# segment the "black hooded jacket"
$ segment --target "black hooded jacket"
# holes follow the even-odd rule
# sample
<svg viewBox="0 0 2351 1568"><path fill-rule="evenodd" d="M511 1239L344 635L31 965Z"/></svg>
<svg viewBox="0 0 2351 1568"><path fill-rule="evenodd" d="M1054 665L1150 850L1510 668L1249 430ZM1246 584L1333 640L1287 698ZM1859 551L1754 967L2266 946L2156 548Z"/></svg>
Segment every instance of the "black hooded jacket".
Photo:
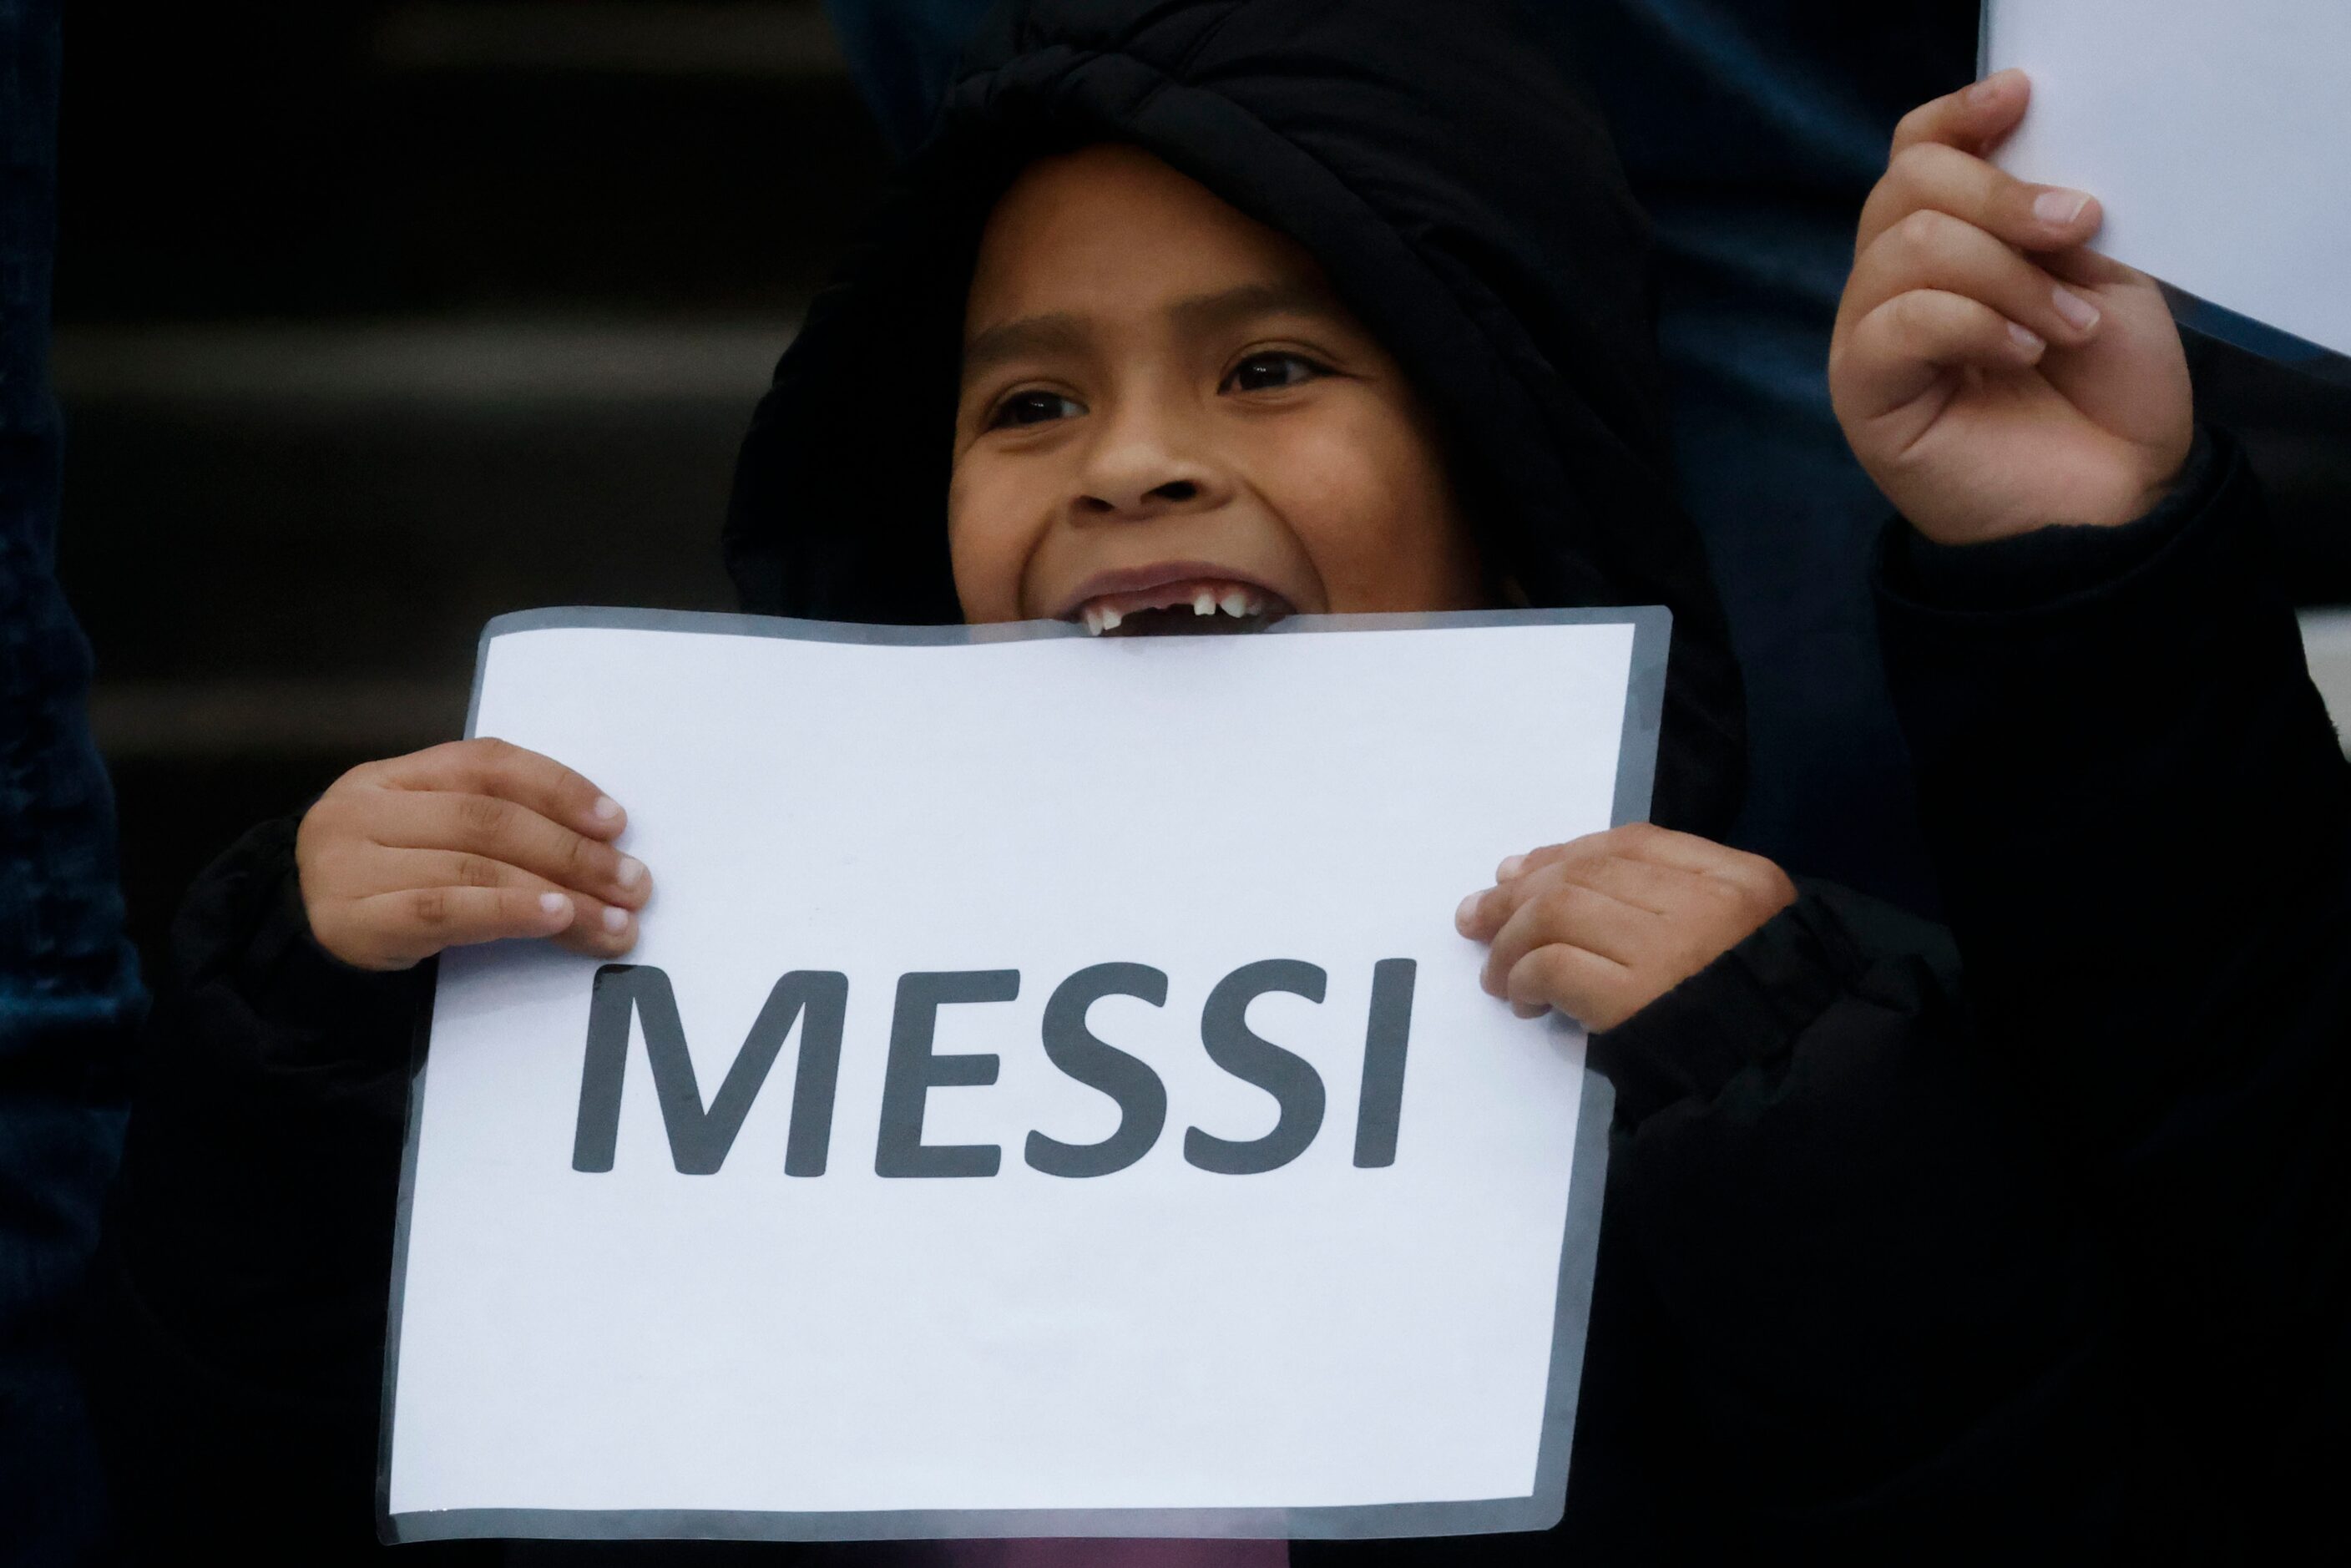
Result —
<svg viewBox="0 0 2351 1568"><path fill-rule="evenodd" d="M2218 1443L2268 1454L2279 1435L2213 1429L2232 1405L2179 1365L2140 1233L2116 1227L2153 1167L2174 1192L2210 1146L2145 1116L2086 1146L2073 1136L2082 1099L1970 1021L1948 934L1829 888L1808 888L1795 906L1593 1048L1621 1095L1566 1520L1552 1534L1447 1542L1295 1543L1295 1563L2208 1560L2245 1538L2245 1470L2215 1471ZM993 22L952 91L939 131L782 362L747 440L726 541L747 609L841 619L953 620L942 520L963 295L980 220L1020 164L1041 151L1107 139L1138 143L1308 247L1438 413L1491 569L1535 604L1667 603L1677 617L1656 813L1669 826L1719 831L1739 797L1739 688L1695 536L1670 501L1659 379L1649 344L1642 229L1593 115L1492 0L1044 0ZM412 1029L431 978L348 970L310 940L292 869L292 822L253 832L198 883L176 926L110 1224L95 1346L127 1528L147 1560L214 1540L258 1562L369 1556L392 1213ZM1922 558L1893 604L1926 710L1949 709L1965 672L1937 596L1970 569ZM2139 538L2225 537L2254 509L2248 479L2223 448ZM2004 915L1968 903L2001 846L1964 789L1945 802L1954 904L1996 932ZM414 1561L683 1561L686 1549L466 1545L401 1550ZM2261 1257L2283 1268L2325 1184L2309 1173L2254 1191L2249 1222L2286 1235ZM854 1563L861 1548L710 1548L715 1561ZM2001 897L2068 897L2005 864ZM2244 1312L2202 1332L2303 1332ZM2022 1030L2032 1011L2010 990L1997 1018ZM2325 767L2306 743L2280 751L2307 776ZM2309 727L2315 700L2294 699L2278 722Z"/></svg>

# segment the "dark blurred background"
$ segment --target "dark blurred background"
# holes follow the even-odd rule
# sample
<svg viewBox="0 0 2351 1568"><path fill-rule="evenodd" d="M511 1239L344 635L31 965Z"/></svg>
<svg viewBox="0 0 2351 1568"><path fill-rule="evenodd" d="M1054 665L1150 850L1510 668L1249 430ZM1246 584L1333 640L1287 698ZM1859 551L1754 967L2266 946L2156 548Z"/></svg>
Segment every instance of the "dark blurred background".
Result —
<svg viewBox="0 0 2351 1568"><path fill-rule="evenodd" d="M852 235L889 163L817 0L452 3L448 0L268 0L229 6L78 0L68 7L55 379L69 421L60 572L99 658L92 717L118 787L131 934L152 963L177 896L204 862L253 821L297 808L349 766L459 735L478 630L496 612L559 602L732 609L716 544L737 438L803 304Z"/></svg>
<svg viewBox="0 0 2351 1568"><path fill-rule="evenodd" d="M295 810L348 767L459 735L479 627L502 611L565 602L731 609L716 544L738 435L802 308L868 211L891 160L818 0L256 0L214 8L145 0L74 0L68 5L55 375L68 423L60 572L99 660L92 717L118 787L131 933L152 965L178 895L208 858L264 816ZM2283 522L2294 591L2307 606L2350 605L2351 377L2341 360L2291 369L2191 336L2204 410L2245 435ZM2341 716L2351 714L2351 613L2307 620L2314 669Z"/></svg>

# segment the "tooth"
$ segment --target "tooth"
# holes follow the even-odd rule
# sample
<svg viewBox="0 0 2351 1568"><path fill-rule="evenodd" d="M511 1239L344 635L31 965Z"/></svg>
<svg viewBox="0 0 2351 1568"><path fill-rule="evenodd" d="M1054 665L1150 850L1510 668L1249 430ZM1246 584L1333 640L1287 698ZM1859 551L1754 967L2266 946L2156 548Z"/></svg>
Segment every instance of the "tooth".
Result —
<svg viewBox="0 0 2351 1568"><path fill-rule="evenodd" d="M1250 612L1248 596L1239 591L1225 593L1220 601L1221 609L1228 614L1237 618L1243 618Z"/></svg>
<svg viewBox="0 0 2351 1568"><path fill-rule="evenodd" d="M1212 590L1203 589L1196 593L1192 601L1196 616L1213 616L1217 612L1217 606L1215 593Z"/></svg>
<svg viewBox="0 0 2351 1568"><path fill-rule="evenodd" d="M1084 606L1081 612L1083 623L1090 635L1100 636L1103 630L1102 612L1093 604Z"/></svg>
<svg viewBox="0 0 2351 1568"><path fill-rule="evenodd" d="M1115 630L1123 623L1123 614L1118 609L1106 607L1101 611L1102 629L1105 632Z"/></svg>

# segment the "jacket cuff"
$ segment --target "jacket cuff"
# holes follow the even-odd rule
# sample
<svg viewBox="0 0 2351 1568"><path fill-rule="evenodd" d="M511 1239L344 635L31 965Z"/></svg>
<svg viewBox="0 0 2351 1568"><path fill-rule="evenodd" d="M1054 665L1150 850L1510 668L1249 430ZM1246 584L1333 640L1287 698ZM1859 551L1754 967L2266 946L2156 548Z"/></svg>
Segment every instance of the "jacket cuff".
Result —
<svg viewBox="0 0 2351 1568"><path fill-rule="evenodd" d="M298 818L276 819L249 831L209 870L192 891L175 926L173 956L181 988L192 994L224 986L263 1027L246 1035L266 1059L247 1064L263 1072L295 1064L306 1072L351 1064L389 1069L407 1061L418 1005L430 983L431 965L399 972L370 972L344 963L319 945L309 926L294 857ZM268 1060L291 1054L292 1064Z"/></svg>
<svg viewBox="0 0 2351 1568"><path fill-rule="evenodd" d="M1710 1101L1740 1071L1788 1055L1795 1040L1868 969L1872 959L1819 888L1800 883L1799 899L1727 952L1614 1029L1591 1037L1588 1061L1616 1087L1618 1123L1629 1128L1680 1100Z"/></svg>
<svg viewBox="0 0 2351 1568"><path fill-rule="evenodd" d="M1955 546L1935 543L1899 519L1888 528L1880 545L1878 575L1884 591L1931 611L2009 614L2054 605L2123 578L2148 562L2210 508L2229 476L2233 451L2227 438L2199 426L2188 463L2168 497L2148 515L2120 527L2054 526L1999 540Z"/></svg>
<svg viewBox="0 0 2351 1568"><path fill-rule="evenodd" d="M2055 855L2050 865L2076 865L2086 836L2120 855L2132 831L2212 833L2211 824L2257 819L2295 821L2334 841L2345 821L2340 747L2306 672L2296 622L2275 572L2259 484L2237 442L2213 432L2207 482L2146 523L2137 559L2118 555L2092 585L1996 609L1938 603L1905 570L1910 546L1895 537L1881 542L1876 582L1881 641L1890 687L1919 775L1922 811L1957 926L1970 887L2012 878L2032 855ZM2229 758L2230 766L2187 768L2181 758ZM1983 844L2003 847L1991 864L1981 861ZM2167 788L2150 796L2147 778L2161 777Z"/></svg>

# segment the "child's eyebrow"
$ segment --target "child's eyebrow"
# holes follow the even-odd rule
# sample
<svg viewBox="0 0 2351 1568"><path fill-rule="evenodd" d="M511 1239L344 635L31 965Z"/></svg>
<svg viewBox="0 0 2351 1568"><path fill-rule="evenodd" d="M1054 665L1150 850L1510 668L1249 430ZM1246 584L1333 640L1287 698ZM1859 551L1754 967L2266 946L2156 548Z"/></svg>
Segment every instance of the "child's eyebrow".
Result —
<svg viewBox="0 0 2351 1568"><path fill-rule="evenodd" d="M1280 315L1311 318L1343 327L1352 321L1344 309L1326 290L1306 283L1252 283L1177 301L1166 308L1165 314L1185 334L1206 336L1267 316ZM1084 351L1092 332L1083 318L1063 311L1015 319L991 326L972 338L962 352L961 378L967 384L1006 362L1032 356L1070 355Z"/></svg>
<svg viewBox="0 0 2351 1568"><path fill-rule="evenodd" d="M1346 326L1352 319L1327 289L1302 282L1270 282L1250 284L1176 302L1166 312L1178 327L1188 333L1207 334L1238 326L1261 317L1278 315L1313 318L1332 325Z"/></svg>
<svg viewBox="0 0 2351 1568"><path fill-rule="evenodd" d="M1082 351L1091 337L1083 319L1070 313L1049 313L1001 322L978 333L964 346L960 378L967 383L1004 362L1034 355L1070 354Z"/></svg>

